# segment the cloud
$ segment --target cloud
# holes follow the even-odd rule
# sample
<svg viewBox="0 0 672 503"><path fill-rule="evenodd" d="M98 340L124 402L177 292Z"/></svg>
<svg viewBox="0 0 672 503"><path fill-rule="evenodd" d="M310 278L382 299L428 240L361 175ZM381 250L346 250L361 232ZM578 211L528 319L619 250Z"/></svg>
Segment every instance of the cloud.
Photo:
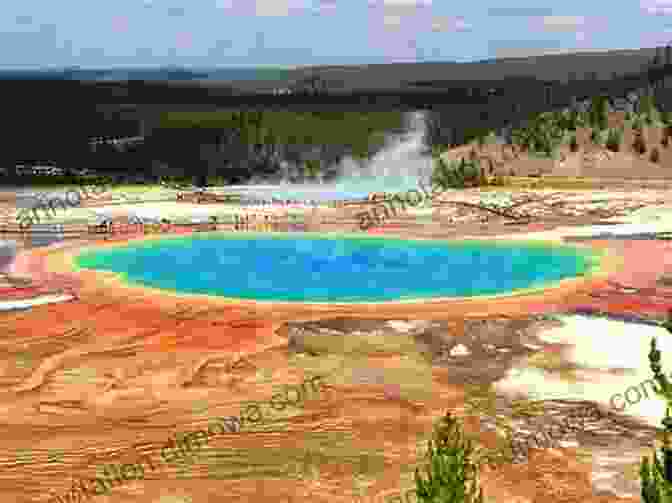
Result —
<svg viewBox="0 0 672 503"><path fill-rule="evenodd" d="M314 10L315 13L320 14L329 14L335 11L337 7L336 0L319 0L319 4Z"/></svg>
<svg viewBox="0 0 672 503"><path fill-rule="evenodd" d="M190 48L193 44L193 35L189 32L181 32L176 35L175 40L175 44L177 48L181 49L185 49Z"/></svg>
<svg viewBox="0 0 672 503"><path fill-rule="evenodd" d="M402 17L398 15L385 15L383 18L383 23L386 28L390 28L395 29L401 27Z"/></svg>
<svg viewBox="0 0 672 503"><path fill-rule="evenodd" d="M232 9L234 6L234 0L216 0L215 4L217 8L224 9Z"/></svg>
<svg viewBox="0 0 672 503"><path fill-rule="evenodd" d="M639 45L641 47L661 47L670 44L670 35L671 31L669 27L667 29L659 30L647 30L641 33L639 39L640 40Z"/></svg>
<svg viewBox="0 0 672 503"><path fill-rule="evenodd" d="M443 16L436 16L432 18L431 25L431 30L435 32L458 31L456 32L471 31L472 26L461 17Z"/></svg>
<svg viewBox="0 0 672 503"><path fill-rule="evenodd" d="M640 0L640 8L650 15L665 15L672 14L672 0Z"/></svg>
<svg viewBox="0 0 672 503"><path fill-rule="evenodd" d="M369 8L381 11L387 15L412 15L432 6L431 0L369 0Z"/></svg>
<svg viewBox="0 0 672 503"><path fill-rule="evenodd" d="M575 16L545 16L530 19L530 25L531 29L541 31L547 33L575 33L576 40L581 41L585 41L590 34L608 29L608 18L595 16L591 17Z"/></svg>
<svg viewBox="0 0 672 503"><path fill-rule="evenodd" d="M411 34L422 31L428 31L431 18L431 14L430 10L425 8L431 5L428 0L421 1L415 0L369 0L371 26L370 31L377 32L380 27L385 31L394 31L395 33L403 26L404 32Z"/></svg>
<svg viewBox="0 0 672 503"><path fill-rule="evenodd" d="M310 6L303 0L255 0L255 13L257 16L268 17L282 17L290 15L291 12L298 10L307 10Z"/></svg>
<svg viewBox="0 0 672 503"><path fill-rule="evenodd" d="M123 33L129 30L129 18L126 16L114 16L112 19L112 30L118 33Z"/></svg>
<svg viewBox="0 0 672 503"><path fill-rule="evenodd" d="M584 25L587 20L581 16L544 16L540 18L540 20L542 26L545 31L558 32L576 31L576 30Z"/></svg>

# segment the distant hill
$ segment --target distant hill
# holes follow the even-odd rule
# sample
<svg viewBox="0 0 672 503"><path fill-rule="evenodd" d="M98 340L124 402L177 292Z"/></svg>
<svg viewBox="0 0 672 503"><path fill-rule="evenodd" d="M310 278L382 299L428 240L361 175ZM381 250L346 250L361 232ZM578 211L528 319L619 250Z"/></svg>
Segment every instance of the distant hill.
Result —
<svg viewBox="0 0 672 503"><path fill-rule="evenodd" d="M577 80L588 79L594 71L596 79L608 79L614 71L621 74L640 72L656 56L656 48L645 48L640 49L558 54L521 58L510 58L494 59L468 63L442 62L400 63L366 65L349 67L318 66L297 68L289 72L289 80L300 80L312 76L345 82L345 88L356 88L393 89L406 88L410 80L426 82L433 81L453 82L458 86L460 81L491 81L507 77L531 77L541 80L554 80L566 82L572 73Z"/></svg>
<svg viewBox="0 0 672 503"><path fill-rule="evenodd" d="M656 53L656 48L555 54L521 58L507 58L486 60L469 63L443 62L400 63L342 66L329 65L292 68L249 67L213 68L191 68L172 66L156 68L144 67L86 69L75 67L58 69L14 70L0 70L0 80L45 80L126 81L131 80L174 81L236 82L239 89L252 90L288 86L314 76L337 83L340 90L361 89L397 89L407 87L409 81L456 81L495 80L499 78L525 76L543 80L566 80L572 72L578 80L585 79L590 72L595 72L597 79L610 77L612 72L626 73L639 71L652 60Z"/></svg>
<svg viewBox="0 0 672 503"><path fill-rule="evenodd" d="M68 80L121 82L132 80L161 81L179 81L202 80L208 81L277 80L285 79L287 75L287 70L271 68L238 68L190 69L178 67L172 67L152 68L141 68L82 69L78 68L23 70L0 70L0 80Z"/></svg>

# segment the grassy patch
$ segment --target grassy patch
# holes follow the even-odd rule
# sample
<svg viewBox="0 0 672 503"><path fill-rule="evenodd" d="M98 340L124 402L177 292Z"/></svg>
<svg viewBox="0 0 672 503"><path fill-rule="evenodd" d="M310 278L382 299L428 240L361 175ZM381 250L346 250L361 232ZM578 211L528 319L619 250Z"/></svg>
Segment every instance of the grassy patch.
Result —
<svg viewBox="0 0 672 503"><path fill-rule="evenodd" d="M312 356L307 356L308 352L295 355L290 360L290 365L301 368L305 375L327 375L326 382L333 385L344 386L355 386L366 379L366 371L374 372L379 380L370 384L391 385L398 386L401 399L416 400L432 399L432 376L431 367L421 353L412 337L402 335L390 336L317 336L305 336L304 343ZM384 364L382 356L400 356L391 364ZM382 358L378 365L371 358L377 356Z"/></svg>
<svg viewBox="0 0 672 503"><path fill-rule="evenodd" d="M91 367L80 367L76 368L63 369L59 372L58 376L54 376L54 380L58 380L63 384L85 384L94 382L99 377L96 369Z"/></svg>
<svg viewBox="0 0 672 503"><path fill-rule="evenodd" d="M285 446L281 447L268 446L240 449L211 449L201 453L197 461L207 466L209 478L231 480L250 477L270 476L297 479L318 479L327 466L336 471L342 466L351 466L358 477L376 477L381 475L385 469L384 456L379 452L369 452L356 448L352 445L352 437L343 433L323 432L319 433L307 433L301 444L294 448ZM181 464L185 466L190 462L186 460ZM185 475L190 472L184 471Z"/></svg>
<svg viewBox="0 0 672 503"><path fill-rule="evenodd" d="M343 336L321 335L312 335L302 338L306 352L314 354L330 354L370 356L381 356L387 354L402 354L417 353L415 341L411 337L382 335L355 335L350 334Z"/></svg>
<svg viewBox="0 0 672 503"><path fill-rule="evenodd" d="M543 352L538 352L527 357L525 363L527 366L536 368L547 371L560 370L567 367L567 363L561 355L557 353Z"/></svg>

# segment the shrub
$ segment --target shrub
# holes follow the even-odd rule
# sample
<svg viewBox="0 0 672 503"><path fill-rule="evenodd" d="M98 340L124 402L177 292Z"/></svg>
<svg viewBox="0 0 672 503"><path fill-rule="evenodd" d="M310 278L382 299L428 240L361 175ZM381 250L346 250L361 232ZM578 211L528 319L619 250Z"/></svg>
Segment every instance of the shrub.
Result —
<svg viewBox="0 0 672 503"><path fill-rule="evenodd" d="M650 161L654 163L658 163L660 159L660 155L659 152L658 147L654 147L651 152L650 155Z"/></svg>
<svg viewBox="0 0 672 503"><path fill-rule="evenodd" d="M577 135L573 134L570 139L570 148L571 152L576 152L580 149L579 148L576 136Z"/></svg>
<svg viewBox="0 0 672 503"><path fill-rule="evenodd" d="M656 341L654 337L651 341L651 349L648 355L651 370L660 389L653 388L654 392L667 402L666 416L661 422L665 429L663 446L660 450L663 457L662 465L654 450L652 458L653 463L649 464L648 458L644 457L640 468L641 488L642 499L644 503L667 503L672 502L672 457L668 437L672 430L672 419L670 415L670 406L672 402L672 385L661 371L661 353L656 347ZM661 326L672 333L672 318L668 311L668 320Z"/></svg>
<svg viewBox="0 0 672 503"><path fill-rule="evenodd" d="M610 129L609 132L606 143L606 147L610 150L614 152L618 152L620 148L621 139L622 139L620 130L614 129Z"/></svg>
<svg viewBox="0 0 672 503"><path fill-rule="evenodd" d="M637 153L641 155L645 153L647 149L646 146L644 139L640 134L635 137L633 144L633 150Z"/></svg>
<svg viewBox="0 0 672 503"><path fill-rule="evenodd" d="M425 470L427 475L426 481L420 474L419 468L415 471L416 490L418 497L418 503L483 503L482 489L479 488L478 473L478 464L473 461L474 449L472 443L465 439L460 423L447 412L439 425L435 428L434 437L434 442L429 441Z"/></svg>
<svg viewBox="0 0 672 503"><path fill-rule="evenodd" d="M482 183L484 174L478 161L467 161L463 158L458 161L452 161L447 164L441 159L438 160L432 174L432 183L445 188L464 188L468 185L478 185Z"/></svg>

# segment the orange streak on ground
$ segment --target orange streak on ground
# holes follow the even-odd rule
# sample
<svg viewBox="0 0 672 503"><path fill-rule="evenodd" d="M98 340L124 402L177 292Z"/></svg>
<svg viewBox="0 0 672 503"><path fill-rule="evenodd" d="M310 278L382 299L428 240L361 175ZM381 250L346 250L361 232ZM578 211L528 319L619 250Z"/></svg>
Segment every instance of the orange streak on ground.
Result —
<svg viewBox="0 0 672 503"><path fill-rule="evenodd" d="M78 290L81 301L49 308L64 318L95 320L96 330L102 333L132 328L143 334L146 348L152 351L234 351L245 352L282 342L273 332L284 322L317 319L338 316L393 319L398 318L451 319L481 316L521 316L537 313L566 311L577 306L609 306L610 310L663 309L667 308L637 297L611 296L608 300L591 298L588 293L611 289L605 282L609 279L635 286L650 285L661 272L666 263L672 263L672 248L665 244L640 241L626 242L595 241L587 244L597 249L606 248L610 252L603 263L604 270L589 277L564 281L558 286L538 292L496 298L450 299L410 303L362 304L328 304L257 303L249 301L234 301L205 296L185 295L123 285L115 275L98 271L73 272L72 262L82 245L91 243L75 243L54 249L32 250L20 255L13 270L39 278L58 273L60 279L69 278L81 286ZM103 297L119 306L97 314L92 305L102 302ZM193 319L180 321L170 314L182 309L194 313ZM110 243L94 243L103 247L118 246L132 239ZM147 236L141 240L161 239L159 236ZM207 310L213 313L197 314Z"/></svg>

